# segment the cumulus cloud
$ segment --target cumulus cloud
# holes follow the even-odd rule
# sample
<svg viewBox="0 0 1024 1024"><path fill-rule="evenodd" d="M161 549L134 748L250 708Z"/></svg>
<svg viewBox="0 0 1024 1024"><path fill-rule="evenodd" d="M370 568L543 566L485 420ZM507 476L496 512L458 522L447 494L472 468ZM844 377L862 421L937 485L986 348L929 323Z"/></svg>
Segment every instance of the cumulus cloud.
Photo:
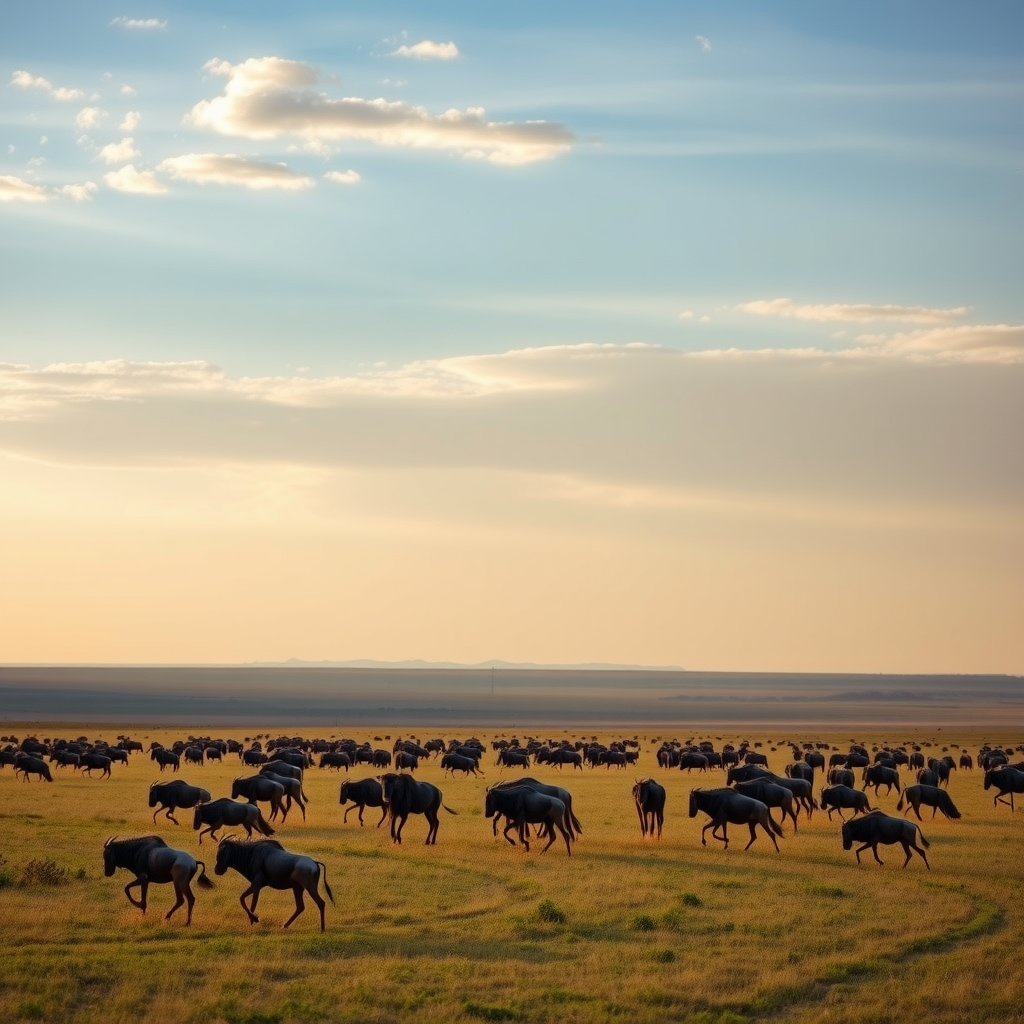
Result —
<svg viewBox="0 0 1024 1024"><path fill-rule="evenodd" d="M76 116L76 126L82 130L96 126L102 118L106 116L106 112L98 107L84 107Z"/></svg>
<svg viewBox="0 0 1024 1024"><path fill-rule="evenodd" d="M141 118L140 112L136 111L129 111L124 118L119 126L122 131L129 132L133 132L139 125Z"/></svg>
<svg viewBox="0 0 1024 1024"><path fill-rule="evenodd" d="M0 175L0 202L44 202L51 198L50 194L46 188L23 180L17 177L8 175Z"/></svg>
<svg viewBox="0 0 1024 1024"><path fill-rule="evenodd" d="M411 45L401 45L388 55L393 56L420 59L451 60L459 57L459 51L455 43L450 41L443 43L427 40L423 40Z"/></svg>
<svg viewBox="0 0 1024 1024"><path fill-rule="evenodd" d="M136 95L137 90L128 83L120 85L119 90L120 94L124 96L129 97Z"/></svg>
<svg viewBox="0 0 1024 1024"><path fill-rule="evenodd" d="M329 96L315 88L321 76L311 65L275 57L251 58L236 65L215 58L204 66L210 75L228 78L222 96L196 103L187 118L192 125L211 129L224 135L268 140L291 135L309 141L360 140L383 146L452 151L469 158L482 159L498 164L519 165L549 159L569 151L574 138L564 125L548 121L502 122L487 120L483 108L450 109L437 115L402 101Z"/></svg>
<svg viewBox="0 0 1024 1024"><path fill-rule="evenodd" d="M83 202L91 200L98 190L98 186L94 182L86 181L87 182L69 184L62 186L57 190L58 194L75 202Z"/></svg>
<svg viewBox="0 0 1024 1024"><path fill-rule="evenodd" d="M109 26L113 27L116 26L129 29L138 30L156 30L163 31L168 28L168 21L155 18L147 18L143 19L124 16L119 16L110 21Z"/></svg>
<svg viewBox="0 0 1024 1024"><path fill-rule="evenodd" d="M124 163L138 158L142 154L135 148L134 141L131 137L125 137L120 142L107 144L100 149L99 158L109 165Z"/></svg>
<svg viewBox="0 0 1024 1024"><path fill-rule="evenodd" d="M24 70L17 70L12 73L11 84L19 89L38 89L44 91L52 98L58 101L67 102L84 98L84 94L82 90L76 88L60 87L53 86L51 82L42 76L35 76Z"/></svg>
<svg viewBox="0 0 1024 1024"><path fill-rule="evenodd" d="M930 324L947 323L962 318L970 311L968 307L937 309L918 306L831 303L827 304L800 304L789 298L782 297L768 300L759 300L738 304L735 308L739 311L755 315L821 322L833 321L860 322L885 321Z"/></svg>
<svg viewBox="0 0 1024 1024"><path fill-rule="evenodd" d="M347 185L357 184L361 181L361 177L357 171L351 169L344 171L330 171L324 174L325 179L338 184Z"/></svg>
<svg viewBox="0 0 1024 1024"><path fill-rule="evenodd" d="M169 191L166 185L159 181L153 171L145 170L137 170L133 164L128 164L116 171L105 173L104 181L108 187L117 191L136 194L161 195Z"/></svg>
<svg viewBox="0 0 1024 1024"><path fill-rule="evenodd" d="M162 161L158 168L176 178L200 184L236 185L253 190L279 189L296 190L312 187L314 183L313 179L293 172L284 164L258 161L231 154L226 155L207 153L203 154L187 154Z"/></svg>
<svg viewBox="0 0 1024 1024"><path fill-rule="evenodd" d="M710 52L712 49L712 45L709 39L706 36L698 35L694 38L703 52Z"/></svg>
<svg viewBox="0 0 1024 1024"><path fill-rule="evenodd" d="M860 335L856 340L882 354L924 359L975 362L1024 363L1024 325L997 324L993 325L968 325L920 330L889 335Z"/></svg>

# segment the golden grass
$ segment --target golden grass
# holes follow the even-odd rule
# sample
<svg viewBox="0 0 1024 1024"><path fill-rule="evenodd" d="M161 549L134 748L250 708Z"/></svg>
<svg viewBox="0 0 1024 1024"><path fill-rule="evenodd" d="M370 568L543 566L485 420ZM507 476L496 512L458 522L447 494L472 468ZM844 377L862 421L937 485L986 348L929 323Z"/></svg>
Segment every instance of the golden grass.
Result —
<svg viewBox="0 0 1024 1024"><path fill-rule="evenodd" d="M294 810L276 836L290 849L324 860L337 905L328 905L326 934L320 934L312 905L286 933L279 927L292 911L291 894L265 890L260 901L261 924L250 926L237 900L246 883L234 872L217 879L214 891L199 890L191 929L181 914L164 922L172 897L169 886L152 886L147 916L130 906L121 891L131 875L101 876L103 840L155 832L213 866L215 846L198 846L186 813L179 829L146 807L149 782L173 777L139 754L108 781L54 768L54 784L17 782L10 767L0 772L0 865L3 955L0 959L0 1019L144 1024L173 1020L181 1024L467 1020L687 1022L795 1021L1023 1021L1024 976L1017 947L1022 927L1019 819L983 792L981 772L954 772L949 791L965 816L960 821L924 820L932 871L916 856L904 871L900 848L883 848L884 868L842 851L838 823L818 814L782 839L778 856L763 835L745 853L746 829L732 828L730 848L699 845L703 819L685 815L690 787L722 782L656 768L654 734L643 734L639 768L568 772L537 765L529 773L570 788L585 831L569 859L560 840L544 857L508 846L482 814L485 786L522 773L485 762L486 778L445 777L435 762L416 774L440 786L457 816L442 814L438 845L424 847L425 821L410 817L402 848L393 847L371 808L361 829L354 813L343 827L338 772L308 771L309 821ZM657 777L668 789L665 834L660 842L642 838L629 792L636 777ZM222 797L246 770L231 756L222 765L182 768L179 776ZM172 739L180 730L67 727L35 729L38 734ZM69 872L68 884L57 887L17 884L27 862L47 859ZM780 773L789 758L784 747L768 754ZM357 739L399 735L393 730L359 730ZM964 732L959 743L973 754L981 737ZM807 735L846 748L850 737ZM342 730L308 727L304 735L343 735ZM896 793L876 803L895 814ZM251 729L217 734L244 738ZM1016 736L985 737L1015 744Z"/></svg>

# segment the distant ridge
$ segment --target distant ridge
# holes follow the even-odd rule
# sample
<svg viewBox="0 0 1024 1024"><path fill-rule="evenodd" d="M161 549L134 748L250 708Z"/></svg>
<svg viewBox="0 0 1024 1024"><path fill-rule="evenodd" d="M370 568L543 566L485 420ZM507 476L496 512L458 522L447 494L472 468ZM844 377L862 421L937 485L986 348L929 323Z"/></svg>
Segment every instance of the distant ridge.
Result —
<svg viewBox="0 0 1024 1024"><path fill-rule="evenodd" d="M283 662L246 662L244 667L279 668L352 668L365 669L482 670L495 669L499 670L588 671L627 671L680 672L685 670L678 666L655 666L609 663L590 663L570 664L510 662L498 659L484 661L472 664L445 661L435 662L418 659L391 662L369 659L357 659L346 661L309 661L291 658Z"/></svg>

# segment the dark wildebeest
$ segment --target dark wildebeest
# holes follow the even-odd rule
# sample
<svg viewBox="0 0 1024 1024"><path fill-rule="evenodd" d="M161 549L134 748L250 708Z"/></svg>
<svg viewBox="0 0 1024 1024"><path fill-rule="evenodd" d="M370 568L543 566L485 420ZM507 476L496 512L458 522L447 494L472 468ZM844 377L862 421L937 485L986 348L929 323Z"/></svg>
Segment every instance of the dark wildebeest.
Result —
<svg viewBox="0 0 1024 1024"><path fill-rule="evenodd" d="M404 750L399 750L394 756L394 764L397 770L407 769L411 772L417 769L419 761L418 755Z"/></svg>
<svg viewBox="0 0 1024 1024"><path fill-rule="evenodd" d="M570 764L575 768L583 769L582 758L582 754L578 751L559 748L551 752L550 761L549 763L557 765L560 771L564 764Z"/></svg>
<svg viewBox="0 0 1024 1024"><path fill-rule="evenodd" d="M807 761L799 761L789 764L785 769L787 777L794 779L802 779L813 785L814 777L814 769Z"/></svg>
<svg viewBox="0 0 1024 1024"><path fill-rule="evenodd" d="M236 799L240 796L244 797L251 805L262 801L270 804L269 820L274 820L283 810L282 823L286 820L287 810L283 809L282 803L285 795L284 787L277 780L265 775L258 775L242 778L236 778L233 782L231 793L231 798Z"/></svg>
<svg viewBox="0 0 1024 1024"><path fill-rule="evenodd" d="M689 773L692 769L696 769L701 772L707 772L709 767L709 760L706 754L694 751L685 751L680 753L678 763L679 771L685 770Z"/></svg>
<svg viewBox="0 0 1024 1024"><path fill-rule="evenodd" d="M894 785L898 794L901 790L898 769L877 764L865 767L863 774L863 785L865 790L870 787L874 787L877 798L879 786L887 785L887 796Z"/></svg>
<svg viewBox="0 0 1024 1024"><path fill-rule="evenodd" d="M545 784L531 777L525 777L520 779L510 780L496 784L493 789L520 787L529 787L540 793L555 797L562 801L566 809L566 815L564 821L566 829L574 840L582 833L582 827L572 808L573 799L571 793L566 789L560 786ZM497 817L495 817L493 827L493 835L497 835Z"/></svg>
<svg viewBox="0 0 1024 1024"><path fill-rule="evenodd" d="M302 783L304 779L304 770L286 761L276 759L262 764L259 769L259 774L269 774L297 780Z"/></svg>
<svg viewBox="0 0 1024 1024"><path fill-rule="evenodd" d="M202 836L207 833L215 842L219 842L216 831L225 826L243 826L250 838L254 829L264 836L272 836L275 831L264 818L257 804L243 803L227 798L221 798L210 802L196 805L193 824L194 830L199 830L199 844L202 845Z"/></svg>
<svg viewBox="0 0 1024 1024"><path fill-rule="evenodd" d="M965 753L960 755L959 764L959 768L964 769L973 770L974 764L972 756Z"/></svg>
<svg viewBox="0 0 1024 1024"><path fill-rule="evenodd" d="M231 867L244 876L251 885L240 895L240 902L252 925L260 921L255 912L260 891L265 887L293 890L296 910L282 927L286 928L305 910L303 892L308 893L320 911L320 930L325 931L325 903L318 891L321 874L326 892L333 905L334 898L327 880L326 865L307 856L288 852L275 840L262 840L247 842L225 837L218 848L215 873L221 876ZM246 900L250 895L252 900L248 906Z"/></svg>
<svg viewBox="0 0 1024 1024"><path fill-rule="evenodd" d="M825 766L825 759L824 754L820 751L807 751L804 756L804 761L813 769L817 769L824 770Z"/></svg>
<svg viewBox="0 0 1024 1024"><path fill-rule="evenodd" d="M352 764L352 758L348 753L341 751L328 751L321 754L320 761L318 767L322 769L326 767L335 769L339 771L342 767L348 773Z"/></svg>
<svg viewBox="0 0 1024 1024"><path fill-rule="evenodd" d="M213 885L206 875L204 862L197 860L189 853L171 848L158 836L152 835L130 840L108 839L103 848L104 872L107 877L113 876L117 868L125 868L135 873L135 879L123 888L128 900L145 914L149 884L173 883L177 901L164 917L167 921L179 907L187 903L186 925L190 925L195 898L191 888L191 883L197 872L202 869L196 884L211 889ZM139 901L134 899L130 890L137 886L141 889Z"/></svg>
<svg viewBox="0 0 1024 1024"><path fill-rule="evenodd" d="M632 792L641 827L642 837L650 833L654 837L661 838L666 798L666 792L665 788L650 778L635 782Z"/></svg>
<svg viewBox="0 0 1024 1024"><path fill-rule="evenodd" d="M180 755L166 748L157 746L153 748L151 752L151 759L155 761L159 764L161 773L168 766L172 766L175 773L178 772L180 763Z"/></svg>
<svg viewBox="0 0 1024 1024"><path fill-rule="evenodd" d="M261 750L251 748L240 753L240 757L244 765L249 766L258 766L267 763L269 759L268 755Z"/></svg>
<svg viewBox="0 0 1024 1024"><path fill-rule="evenodd" d="M79 766L80 754L63 750L58 750L53 753L50 758L51 763L56 762L59 767L63 767L72 766L76 768Z"/></svg>
<svg viewBox="0 0 1024 1024"><path fill-rule="evenodd" d="M372 766L380 768L385 767L390 767L392 762L392 753L384 749L373 749Z"/></svg>
<svg viewBox="0 0 1024 1024"><path fill-rule="evenodd" d="M463 771L467 776L471 773L475 775L481 775L484 773L479 770L477 760L473 758L456 753L445 753L441 759L441 765L444 770L445 774L452 773L457 770Z"/></svg>
<svg viewBox="0 0 1024 1024"><path fill-rule="evenodd" d="M877 848L880 843L886 845L900 843L905 851L906 857L903 868L910 862L912 850L920 854L929 871L930 867L924 850L917 845L916 839L919 835L925 849L930 845L921 832L918 826L904 818L889 816L877 809L860 818L844 822L842 829L843 850L850 850L855 842L863 843L856 851L857 860L860 864L860 853L870 847L878 865L884 864L879 857Z"/></svg>
<svg viewBox="0 0 1024 1024"><path fill-rule="evenodd" d="M922 768L917 771L916 776L916 781L920 784L935 787L937 787L939 780L938 775L933 769L927 768Z"/></svg>
<svg viewBox="0 0 1024 1024"><path fill-rule="evenodd" d="M211 798L210 792L203 788L190 785L183 780L175 780L167 783L154 782L149 788L149 808L157 807L153 817L154 823L161 809L166 811L166 817L176 824L180 824L174 816L173 811L179 808L192 810L197 804L209 802Z"/></svg>
<svg viewBox="0 0 1024 1024"><path fill-rule="evenodd" d="M193 745L185 748L183 752L184 759L186 764L190 764L203 765L205 761L204 757L203 748Z"/></svg>
<svg viewBox="0 0 1024 1024"><path fill-rule="evenodd" d="M498 814L504 815L508 821L502 834L510 844L515 845L508 833L514 827L518 829L520 841L529 853L528 824L541 825L541 834L547 834L549 838L547 844L541 852L546 852L556 840L556 828L562 835L566 843L567 853L571 857L571 837L565 826L566 808L562 801L555 797L540 793L528 786L508 785L488 788L485 798L485 817L491 818Z"/></svg>
<svg viewBox="0 0 1024 1024"><path fill-rule="evenodd" d="M444 805L441 790L429 783L418 783L411 776L390 773L379 777L390 820L391 835L394 843L401 844L401 832L410 813L422 813L428 821L427 845L435 844L439 825L438 810L441 806L451 814L458 813Z"/></svg>
<svg viewBox="0 0 1024 1024"><path fill-rule="evenodd" d="M359 824L363 827L363 812L365 807L382 807L382 816L377 825L378 829L387 816L387 808L383 798L383 789L379 780L375 778L366 778L361 780L342 782L340 789L339 803L343 805L348 801L353 801L353 807L347 808L343 817L343 823L347 822L347 815L353 809L358 809Z"/></svg>
<svg viewBox="0 0 1024 1024"><path fill-rule="evenodd" d="M925 767L925 760L923 752L916 750L909 754L908 759L908 769L913 770L920 769Z"/></svg>
<svg viewBox="0 0 1024 1024"><path fill-rule="evenodd" d="M764 779L754 779L737 785L736 790L765 804L769 809L776 808L781 809L783 822L787 816L793 819L794 825L794 831L797 831L797 816L794 804L794 795L789 789L777 784L774 780Z"/></svg>
<svg viewBox="0 0 1024 1024"><path fill-rule="evenodd" d="M827 780L830 785L839 785L854 789L855 783L855 775L852 770L840 767L830 768L827 776Z"/></svg>
<svg viewBox="0 0 1024 1024"><path fill-rule="evenodd" d="M897 808L898 812L903 810L905 799L907 803L907 816L912 808L919 820L923 820L920 814L920 806L924 804L933 808L933 820L937 810L941 810L946 817L952 819L959 819L961 815L946 790L936 786L914 785L905 788Z"/></svg>
<svg viewBox="0 0 1024 1024"><path fill-rule="evenodd" d="M306 818L306 797L303 791L303 783L299 780L279 775L264 768L260 773L262 777L267 778L283 786L285 803L283 809L282 821L284 821L294 802L299 806L304 822Z"/></svg>
<svg viewBox="0 0 1024 1024"><path fill-rule="evenodd" d="M223 753L220 747L210 745L212 746L206 746L203 751L206 761L217 761L218 763L222 763Z"/></svg>
<svg viewBox="0 0 1024 1024"><path fill-rule="evenodd" d="M730 788L707 790L697 788L690 791L689 818L695 818L699 810L709 815L712 819L702 830L702 845L706 845L706 830L711 827L713 837L728 846L727 824L748 824L751 838L744 849L748 849L756 838L755 826L759 824L772 840L776 852L780 853L775 836L783 834L781 827L772 819L767 806L762 802ZM723 835L717 835L720 827Z"/></svg>
<svg viewBox="0 0 1024 1024"><path fill-rule="evenodd" d="M745 764L731 767L727 770L726 780L728 785L759 779L770 779L774 776L768 769L756 764Z"/></svg>
<svg viewBox="0 0 1024 1024"><path fill-rule="evenodd" d="M845 820L843 809L853 809L855 818L858 814L871 812L871 810L866 793L844 785L834 785L822 789L820 803L822 808L826 809L831 822L832 810L837 810L841 818Z"/></svg>
<svg viewBox="0 0 1024 1024"><path fill-rule="evenodd" d="M13 762L15 775L22 773L26 782L29 780L29 774L35 774L42 780L52 783L53 779L48 764L41 758L21 753Z"/></svg>
<svg viewBox="0 0 1024 1024"><path fill-rule="evenodd" d="M530 760L528 752L524 750L503 749L499 751L495 764L505 767L520 767L528 770L530 764Z"/></svg>
<svg viewBox="0 0 1024 1024"><path fill-rule="evenodd" d="M994 787L998 790L993 802L994 806L999 802L1007 803L1014 811L1014 804L1013 797L1014 793L1024 793L1024 772L1012 767L1001 767L986 771L984 779L984 789L987 790ZM1009 794L1009 800L1005 799Z"/></svg>
<svg viewBox="0 0 1024 1024"><path fill-rule="evenodd" d="M91 775L92 771L97 770L101 770L101 777L110 778L112 762L110 758L105 755L90 752L80 755L79 766L83 772L87 772Z"/></svg>

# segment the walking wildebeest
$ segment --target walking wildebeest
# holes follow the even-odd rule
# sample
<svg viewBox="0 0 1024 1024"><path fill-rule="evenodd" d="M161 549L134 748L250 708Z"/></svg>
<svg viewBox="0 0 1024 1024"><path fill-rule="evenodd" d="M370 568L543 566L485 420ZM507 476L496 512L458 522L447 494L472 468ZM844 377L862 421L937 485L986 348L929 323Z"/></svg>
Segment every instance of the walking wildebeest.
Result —
<svg viewBox="0 0 1024 1024"><path fill-rule="evenodd" d="M566 812L565 805L557 798L540 793L528 786L505 785L487 789L485 797L485 817L491 818L500 813L506 817L507 822L503 835L510 844L516 845L508 834L513 827L518 829L520 841L529 853L528 824L541 825L541 833L549 837L548 843L541 852L545 852L556 840L556 829L563 835L567 849L567 854L571 857L571 837L564 824Z"/></svg>
<svg viewBox="0 0 1024 1024"><path fill-rule="evenodd" d="M441 806L452 815L458 813L444 805L441 790L429 783L415 781L411 776L388 773L379 777L390 820L391 837L394 843L401 844L401 832L410 813L422 813L428 820L427 845L435 844L439 825L438 810Z"/></svg>
<svg viewBox="0 0 1024 1024"><path fill-rule="evenodd" d="M869 813L871 809L866 793L844 785L834 785L822 789L820 803L822 808L826 808L830 822L833 810L838 810L841 819L845 820L843 809L854 809L853 818L862 813Z"/></svg>
<svg viewBox="0 0 1024 1024"><path fill-rule="evenodd" d="M252 805L262 801L270 804L269 820L273 821L283 809L282 803L285 794L284 787L274 779L266 775L259 774L254 776L234 779L231 792L231 798L236 799L241 795ZM287 811L283 811L282 822L286 819Z"/></svg>
<svg viewBox="0 0 1024 1024"><path fill-rule="evenodd" d="M863 774L863 786L865 790L870 787L874 787L877 798L879 785L887 785L887 796L894 785L898 794L901 790L898 769L877 764L865 767Z"/></svg>
<svg viewBox="0 0 1024 1024"><path fill-rule="evenodd" d="M320 911L320 930L325 931L325 904L318 891L321 873L325 890L333 905L334 898L328 883L326 867L323 863L305 855L295 854L284 849L278 841L268 839L244 842L226 836L218 847L215 874L222 875L231 867L244 876L251 885L239 896L241 905L252 925L260 921L255 912L260 892L266 887L282 890L289 889L293 891L296 910L282 927L287 928L305 909L303 893L307 892ZM252 900L248 906L246 900L250 895Z"/></svg>
<svg viewBox="0 0 1024 1024"><path fill-rule="evenodd" d="M15 775L22 773L27 783L30 773L38 776L40 781L44 780L52 783L53 779L48 764L40 757L35 757L25 754L19 754L13 762Z"/></svg>
<svg viewBox="0 0 1024 1024"><path fill-rule="evenodd" d="M937 810L941 810L946 817L952 819L959 819L961 815L946 790L936 786L919 785L910 786L905 788L897 808L898 812L903 809L905 799L907 803L907 816L912 808L919 820L923 820L920 814L920 808L922 804L933 807L933 820Z"/></svg>
<svg viewBox="0 0 1024 1024"><path fill-rule="evenodd" d="M174 773L178 772L180 763L180 755L173 751L162 747L156 746L151 751L151 759L155 761L159 764L161 773L168 766L172 766Z"/></svg>
<svg viewBox="0 0 1024 1024"><path fill-rule="evenodd" d="M219 842L216 831L225 826L243 826L247 834L251 838L253 829L265 836L272 836L275 831L264 818L257 804L243 803L227 798L222 798L210 802L198 804L195 809L193 825L194 830L199 830L199 844L202 845L202 836L208 833L213 841Z"/></svg>
<svg viewBox="0 0 1024 1024"><path fill-rule="evenodd" d="M378 829L387 816L387 808L383 796L383 788L379 780L375 778L366 778L361 780L343 782L340 788L339 803L343 805L348 801L353 801L353 806L346 809L343 819L343 825L347 820L347 815L354 809L358 809L358 817L360 826L364 826L363 817L364 808L368 806L382 808L382 816L377 825Z"/></svg>
<svg viewBox="0 0 1024 1024"><path fill-rule="evenodd" d="M105 755L90 752L80 755L79 766L82 771L91 774L93 770L101 770L101 777L110 778L112 762L110 758Z"/></svg>
<svg viewBox="0 0 1024 1024"><path fill-rule="evenodd" d="M529 787L540 793L555 797L563 802L566 809L564 822L566 829L574 840L582 833L582 827L572 808L573 799L571 793L566 789L560 786L545 784L531 776L494 784L493 789L520 787ZM493 834L497 836L497 815L493 823Z"/></svg>
<svg viewBox="0 0 1024 1024"><path fill-rule="evenodd" d="M166 817L176 824L180 824L174 816L173 811L179 808L192 810L197 804L209 802L211 798L210 792L203 788L190 785L183 780L176 780L164 783L156 782L149 787L149 808L157 807L153 817L154 823L161 809L166 811Z"/></svg>
<svg viewBox="0 0 1024 1024"><path fill-rule="evenodd" d="M483 775L484 773L478 769L478 760L471 757L456 753L446 753L441 758L441 764L445 774L452 773L457 770L462 771L468 776L471 773L475 775Z"/></svg>
<svg viewBox="0 0 1024 1024"><path fill-rule="evenodd" d="M1000 767L986 771L984 779L984 789L987 790L994 787L998 790L993 802L994 807L998 802L1008 804L1014 811L1014 804L1013 797L1014 793L1024 793L1024 772L1012 767ZM1009 800L1004 799L1009 795Z"/></svg>
<svg viewBox="0 0 1024 1024"><path fill-rule="evenodd" d="M135 879L123 888L128 901L146 914L149 884L173 883L177 901L164 917L167 921L179 907L187 903L186 925L190 926L195 898L191 888L191 882L201 867L202 870L196 883L203 887L213 889L213 885L206 875L204 862L196 860L190 853L170 848L159 836L152 835L130 840L108 839L103 848L104 872L107 877L113 876L117 868L125 868L135 873ZM141 888L140 900L135 900L129 891L136 886Z"/></svg>
<svg viewBox="0 0 1024 1024"><path fill-rule="evenodd" d="M879 810L874 810L860 818L844 822L842 829L843 850L850 850L855 842L863 843L856 851L857 860L860 864L860 853L870 847L879 866L883 864L878 855L877 847L880 843L886 845L900 843L905 851L906 857L903 868L910 862L912 850L920 854L929 871L930 867L925 851L917 845L916 839L919 835L925 849L930 845L917 825L904 818L891 817Z"/></svg>
<svg viewBox="0 0 1024 1024"><path fill-rule="evenodd" d="M635 782L632 793L640 822L642 836L651 835L661 838L666 798L666 792L665 788L650 778Z"/></svg>
<svg viewBox="0 0 1024 1024"><path fill-rule="evenodd" d="M794 825L794 831L797 831L797 818L793 793L788 789L768 779L755 779L737 784L736 791L760 801L770 809L780 808L783 822L787 816L793 819Z"/></svg>
<svg viewBox="0 0 1024 1024"><path fill-rule="evenodd" d="M709 815L712 819L702 830L702 845L706 845L706 830L711 827L713 837L728 846L727 828L729 824L748 824L751 838L744 849L748 849L756 838L755 828L759 823L772 841L776 851L780 853L775 836L783 834L782 829L772 818L766 804L729 788L706 790L697 788L691 790L689 802L689 818L695 818L699 810ZM720 827L723 835L717 835Z"/></svg>
<svg viewBox="0 0 1024 1024"><path fill-rule="evenodd" d="M306 798L303 789L303 784L301 780L286 777L269 770L264 766L260 773L261 776L277 783L283 787L284 793L284 800L282 822L286 819L287 814L291 809L293 802L299 806L304 822L306 818Z"/></svg>

